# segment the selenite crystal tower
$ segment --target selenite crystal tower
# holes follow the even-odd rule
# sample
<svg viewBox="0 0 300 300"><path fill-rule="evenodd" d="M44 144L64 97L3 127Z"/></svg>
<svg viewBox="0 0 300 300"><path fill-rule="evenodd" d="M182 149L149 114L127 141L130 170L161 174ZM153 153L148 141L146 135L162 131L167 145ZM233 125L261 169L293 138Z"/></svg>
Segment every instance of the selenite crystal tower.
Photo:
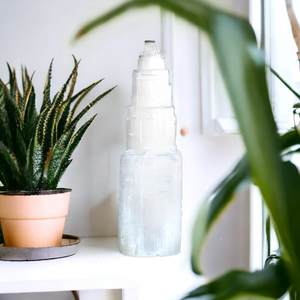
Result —
<svg viewBox="0 0 300 300"><path fill-rule="evenodd" d="M181 241L181 216L182 180L182 155L176 148L176 118L172 104L171 87L169 80L169 72L166 68L164 58L157 49L154 41L145 41L144 53L138 59L138 70L133 71L133 87L131 105L126 108L126 123L127 149L121 158L120 175L119 225L118 230L120 252L126 255L143 257L156 256L168 256L180 253Z"/></svg>

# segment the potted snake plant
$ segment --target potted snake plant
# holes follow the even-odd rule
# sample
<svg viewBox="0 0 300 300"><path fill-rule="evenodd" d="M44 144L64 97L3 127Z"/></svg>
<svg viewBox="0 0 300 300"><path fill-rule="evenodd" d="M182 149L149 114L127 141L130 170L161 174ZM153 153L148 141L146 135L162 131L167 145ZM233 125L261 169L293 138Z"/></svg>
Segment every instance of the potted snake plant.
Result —
<svg viewBox="0 0 300 300"><path fill-rule="evenodd" d="M75 115L76 110L83 99L102 79L74 94L74 90L78 73L78 63L74 57L75 66L66 82L51 101L50 94L52 67L52 61L49 68L43 93L43 100L39 112L37 112L34 86L26 68L22 68L22 94L19 88L16 77L16 73L8 64L9 78L9 83L5 84L0 78L0 180L1 184L0 191L0 216L5 246L12 247L40 247L57 246L61 244L65 219L68 212L69 201L71 189L57 188L59 182L63 174L72 161L71 156L87 129L95 118L95 115L87 121L76 131L76 125L92 106L113 90L109 89L87 105L82 111Z"/></svg>

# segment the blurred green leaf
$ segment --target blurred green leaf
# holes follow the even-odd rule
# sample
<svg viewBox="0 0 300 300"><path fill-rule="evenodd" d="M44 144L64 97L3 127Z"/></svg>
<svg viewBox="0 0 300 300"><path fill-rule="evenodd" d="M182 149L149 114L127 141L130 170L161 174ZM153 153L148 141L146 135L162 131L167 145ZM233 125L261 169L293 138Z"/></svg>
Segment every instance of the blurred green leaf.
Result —
<svg viewBox="0 0 300 300"><path fill-rule="evenodd" d="M206 199L200 209L193 227L192 240L192 267L194 272L201 275L201 252L205 239L209 232L212 226L218 218L222 212L229 204L233 198L234 194L236 190L241 184L246 182L250 183L250 169L249 162L246 156L244 156L229 175L221 182L211 194L208 199Z"/></svg>
<svg viewBox="0 0 300 300"><path fill-rule="evenodd" d="M251 273L243 271L232 271L207 284L204 285L192 291L182 299L185 299L199 297L206 295L212 295L212 299L217 300L223 300L236 298L240 300L242 295L247 295L247 299L252 299L252 296L261 296L273 299L278 299L286 292L290 285L290 280L284 263L282 259L277 261L277 263L268 265L265 269Z"/></svg>
<svg viewBox="0 0 300 300"><path fill-rule="evenodd" d="M283 79L274 69L270 68L271 72L287 87L298 99L300 99L300 95L285 81Z"/></svg>
<svg viewBox="0 0 300 300"><path fill-rule="evenodd" d="M235 167L226 177L212 192L208 198L204 202L199 211L193 228L192 243L192 260L191 260L193 271L198 274L201 274L201 251L205 242L206 238L209 234L212 227L218 219L220 215L231 202L234 198L234 194L239 187L246 186L251 182L251 175L249 162L246 155L242 157L242 158ZM289 131L280 137L280 145L281 151L285 151L291 147L300 144L300 136L296 130Z"/></svg>

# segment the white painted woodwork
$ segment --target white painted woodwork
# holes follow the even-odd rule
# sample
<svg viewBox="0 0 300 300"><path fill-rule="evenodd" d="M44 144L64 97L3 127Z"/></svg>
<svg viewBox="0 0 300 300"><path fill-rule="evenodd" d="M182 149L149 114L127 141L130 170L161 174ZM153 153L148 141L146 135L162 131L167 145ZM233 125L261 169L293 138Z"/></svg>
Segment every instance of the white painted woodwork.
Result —
<svg viewBox="0 0 300 300"><path fill-rule="evenodd" d="M193 287L204 282L203 277L197 276L192 273L188 265L182 268L183 258L181 254L168 257L146 258L138 258L125 256L119 253L117 245L117 238L113 237L104 237L100 238L83 238L79 246L78 252L73 256L61 259L31 262L12 262L0 261L0 267L1 271L0 276L0 293L23 293L49 291L47 292L78 290L115 289L123 289L123 300L144 299L142 300L158 299L177 299L185 294Z"/></svg>

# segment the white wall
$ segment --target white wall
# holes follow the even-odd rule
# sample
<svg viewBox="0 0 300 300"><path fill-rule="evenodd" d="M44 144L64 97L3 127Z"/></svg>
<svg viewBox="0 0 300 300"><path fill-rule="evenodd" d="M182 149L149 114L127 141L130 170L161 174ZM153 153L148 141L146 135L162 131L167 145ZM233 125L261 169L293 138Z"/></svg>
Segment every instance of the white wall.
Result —
<svg viewBox="0 0 300 300"><path fill-rule="evenodd" d="M28 0L18 1L0 0L0 41L0 77L7 81L6 61L19 72L21 64L26 65L31 73L35 70L34 83L39 103L41 103L44 82L49 63L54 57L52 92L52 97L64 82L71 71L73 64L71 54L82 60L80 64L77 91L102 77L106 78L85 101L92 100L99 94L117 84L117 89L99 103L88 115L99 114L73 156L74 161L65 174L60 186L73 188L70 209L64 232L82 237L95 236L117 236L118 181L119 163L120 156L125 150L125 106L129 104L131 93L131 75L137 64L138 55L142 52L144 40L151 39L156 40L159 48L165 48L172 75L172 82L174 89L174 101L178 122L178 148L182 153L184 162L183 173L183 229L182 254L183 268L189 268L190 235L192 224L201 201L232 167L245 150L240 135L215 136L211 137L201 135L201 104L199 82L199 37L197 29L184 21L176 18L172 32L173 41L171 51L166 44L166 33L161 37L161 13L159 8L155 7L130 11L88 35L78 42L72 43L72 39L79 27L95 16L108 10L122 1L113 0L79 0L47 1ZM224 215L219 225L215 227L203 257L206 275L213 277L232 267L248 268L249 240L247 223L249 208L246 196L239 199ZM25 299L38 299L40 295L0 295L0 300ZM97 295L98 299L118 299L119 294ZM55 294L55 299L72 299L72 295L67 293ZM182 127L189 128L189 134L183 138L179 133ZM44 299L53 298L53 294L43 295ZM229 1L228 6L233 5L235 1Z"/></svg>

